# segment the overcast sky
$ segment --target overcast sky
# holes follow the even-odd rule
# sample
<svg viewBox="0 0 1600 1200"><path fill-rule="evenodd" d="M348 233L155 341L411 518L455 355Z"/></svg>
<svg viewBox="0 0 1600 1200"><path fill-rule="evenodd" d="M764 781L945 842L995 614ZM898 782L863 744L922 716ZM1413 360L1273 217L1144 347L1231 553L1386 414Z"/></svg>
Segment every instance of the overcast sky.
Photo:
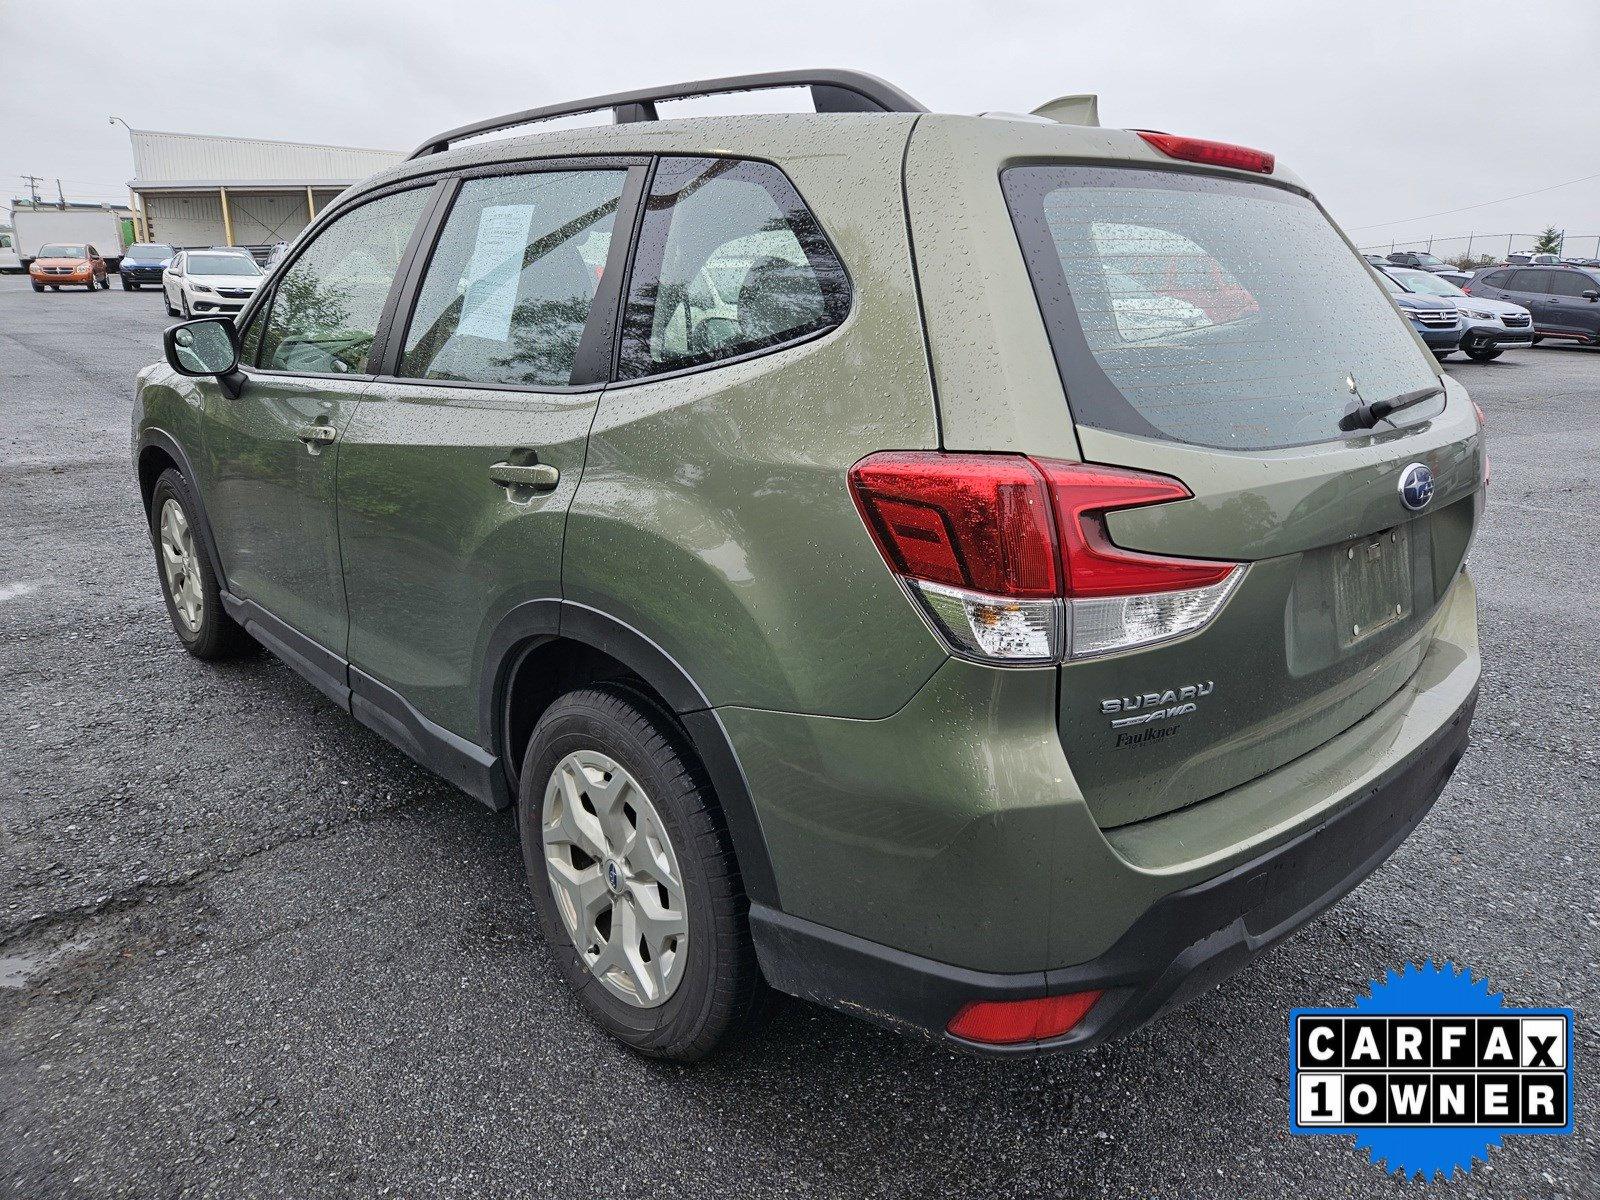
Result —
<svg viewBox="0 0 1600 1200"><path fill-rule="evenodd" d="M700 77L807 66L850 66L885 76L937 111L1028 110L1061 93L1097 92L1103 123L1213 137L1270 149L1305 178L1359 244L1434 235L1533 231L1552 223L1574 234L1600 234L1600 4L1592 0L1403 3L1399 0L1176 0L1079 3L829 0L783 5L721 0L573 3L496 0L251 0L247 3L149 0L123 5L77 0L0 0L0 42L8 51L0 82L0 197L26 193L22 173L62 179L69 198L125 200L132 164L127 134L106 119L114 113L135 127L408 149L433 132L476 118L572 97ZM1503 199L1587 176L1596 177L1518 199Z"/></svg>

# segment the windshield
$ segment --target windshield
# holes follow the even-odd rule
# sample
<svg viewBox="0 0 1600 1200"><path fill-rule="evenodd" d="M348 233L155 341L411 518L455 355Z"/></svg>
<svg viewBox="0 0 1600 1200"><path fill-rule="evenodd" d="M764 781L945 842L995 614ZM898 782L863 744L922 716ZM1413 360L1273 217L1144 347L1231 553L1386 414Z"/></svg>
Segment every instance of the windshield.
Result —
<svg viewBox="0 0 1600 1200"><path fill-rule="evenodd" d="M243 255L231 254L190 254L187 261L186 271L192 275L216 275L257 276L261 273L252 258Z"/></svg>
<svg viewBox="0 0 1600 1200"><path fill-rule="evenodd" d="M84 244L56 244L42 245L36 257L43 258L56 258L79 259L87 257Z"/></svg>
<svg viewBox="0 0 1600 1200"><path fill-rule="evenodd" d="M1266 449L1337 439L1352 374L1368 396L1389 396L1438 384L1437 372L1371 279L1372 273L1312 201L1295 191L1257 182L1177 171L1060 165L1011 167L1001 177L1074 417L1079 423L1124 433L1225 448ZM1435 415L1442 401L1407 411L1412 421Z"/></svg>
<svg viewBox="0 0 1600 1200"><path fill-rule="evenodd" d="M124 257L145 260L157 260L170 258L174 253L173 247L162 244L148 244L136 243L129 246L124 253Z"/></svg>
<svg viewBox="0 0 1600 1200"><path fill-rule="evenodd" d="M1417 270L1403 269L1394 271L1395 275L1404 286L1411 291L1434 296L1447 297L1459 297L1465 294L1459 287L1435 274Z"/></svg>

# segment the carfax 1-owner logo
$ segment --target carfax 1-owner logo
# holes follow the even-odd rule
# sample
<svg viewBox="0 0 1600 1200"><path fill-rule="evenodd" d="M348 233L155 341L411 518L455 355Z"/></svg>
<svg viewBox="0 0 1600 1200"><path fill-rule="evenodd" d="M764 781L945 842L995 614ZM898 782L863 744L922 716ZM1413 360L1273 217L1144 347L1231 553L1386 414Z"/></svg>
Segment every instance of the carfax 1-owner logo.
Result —
<svg viewBox="0 0 1600 1200"><path fill-rule="evenodd" d="M1289 1016L1289 1099L1291 1131L1299 1135L1355 1134L1357 1146L1388 1171L1428 1180L1469 1170L1506 1136L1570 1134L1574 1124L1573 1011L1561 1008L1508 1008L1486 982L1451 964L1429 963L1389 972L1349 1009L1295 1009Z"/></svg>

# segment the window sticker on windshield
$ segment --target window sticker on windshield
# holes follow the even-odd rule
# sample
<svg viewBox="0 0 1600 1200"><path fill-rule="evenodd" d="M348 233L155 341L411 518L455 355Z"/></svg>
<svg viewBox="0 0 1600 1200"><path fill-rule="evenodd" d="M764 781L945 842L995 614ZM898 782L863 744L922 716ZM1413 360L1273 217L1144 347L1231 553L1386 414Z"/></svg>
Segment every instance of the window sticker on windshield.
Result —
<svg viewBox="0 0 1600 1200"><path fill-rule="evenodd" d="M509 338L524 253L527 246L534 213L532 204L487 206L481 211L472 255L467 268L461 319L456 334L504 342Z"/></svg>

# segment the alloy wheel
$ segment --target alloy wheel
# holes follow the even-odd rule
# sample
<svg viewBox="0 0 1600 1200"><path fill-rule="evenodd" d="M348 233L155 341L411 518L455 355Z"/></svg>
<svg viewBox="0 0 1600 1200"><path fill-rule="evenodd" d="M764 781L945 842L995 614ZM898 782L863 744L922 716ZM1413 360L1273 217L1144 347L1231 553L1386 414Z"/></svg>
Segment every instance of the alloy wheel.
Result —
<svg viewBox="0 0 1600 1200"><path fill-rule="evenodd" d="M683 977L689 934L683 879L678 859L659 813L634 777L619 762L596 750L570 752L556 765L547 784L542 807L543 848L550 886L568 933L591 974L615 997L636 1008L653 1008L667 1001Z"/></svg>
<svg viewBox="0 0 1600 1200"><path fill-rule="evenodd" d="M192 532L182 507L176 500L168 498L163 505L160 517L158 537L163 574L174 610L186 631L191 635L199 633L204 615L204 601L197 552Z"/></svg>

